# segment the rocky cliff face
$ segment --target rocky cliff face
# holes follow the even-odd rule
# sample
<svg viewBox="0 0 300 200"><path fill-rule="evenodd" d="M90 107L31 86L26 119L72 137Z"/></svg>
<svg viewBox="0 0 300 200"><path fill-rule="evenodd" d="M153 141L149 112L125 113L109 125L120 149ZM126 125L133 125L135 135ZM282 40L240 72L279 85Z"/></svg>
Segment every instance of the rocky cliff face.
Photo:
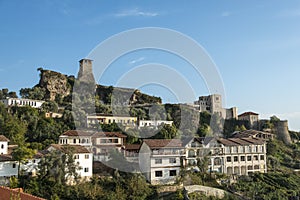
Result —
<svg viewBox="0 0 300 200"><path fill-rule="evenodd" d="M125 105L146 104L161 104L161 98L147 95L142 93L138 90L128 88L124 88L114 87L110 86L96 85L96 93L100 98L101 101L106 104L111 104L111 97L114 96L115 100L117 100L116 104L120 105L127 104ZM49 100L54 101L57 95L60 95L61 99L71 94L73 89L73 85L75 81L75 77L73 76L69 76L61 74L61 73L49 70L41 70L41 77L38 86L45 89L46 93L45 100ZM76 79L79 81L78 84L83 84L87 82Z"/></svg>
<svg viewBox="0 0 300 200"><path fill-rule="evenodd" d="M68 82L68 76L64 75L60 73L48 70L42 70L41 72L41 76L39 84L39 86L46 89L46 94L45 99L54 101L57 95L61 95L61 97L64 97L70 94L71 92L71 88Z"/></svg>

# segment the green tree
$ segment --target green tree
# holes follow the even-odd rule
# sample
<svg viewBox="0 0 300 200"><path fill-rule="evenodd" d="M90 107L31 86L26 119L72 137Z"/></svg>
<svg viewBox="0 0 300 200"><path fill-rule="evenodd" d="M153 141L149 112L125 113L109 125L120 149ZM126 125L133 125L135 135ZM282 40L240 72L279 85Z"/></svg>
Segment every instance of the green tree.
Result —
<svg viewBox="0 0 300 200"><path fill-rule="evenodd" d="M49 101L42 104L42 110L45 112L58 112L58 104L56 102L52 101Z"/></svg>

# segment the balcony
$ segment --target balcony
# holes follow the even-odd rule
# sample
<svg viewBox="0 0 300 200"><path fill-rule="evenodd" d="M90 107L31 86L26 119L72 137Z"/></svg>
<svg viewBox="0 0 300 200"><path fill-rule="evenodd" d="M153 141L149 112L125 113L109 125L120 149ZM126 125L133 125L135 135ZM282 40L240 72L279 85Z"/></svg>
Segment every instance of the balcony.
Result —
<svg viewBox="0 0 300 200"><path fill-rule="evenodd" d="M152 153L152 155L175 155L179 156L184 154L184 151L182 150L172 150L174 151L170 150L172 151L168 150L153 150Z"/></svg>

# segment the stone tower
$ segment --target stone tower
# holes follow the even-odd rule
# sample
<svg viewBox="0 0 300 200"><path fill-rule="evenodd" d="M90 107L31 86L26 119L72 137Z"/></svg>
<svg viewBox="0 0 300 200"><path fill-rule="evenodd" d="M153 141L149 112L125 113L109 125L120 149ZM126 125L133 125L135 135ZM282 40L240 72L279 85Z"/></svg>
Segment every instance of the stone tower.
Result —
<svg viewBox="0 0 300 200"><path fill-rule="evenodd" d="M93 74L92 61L93 60L87 59L82 59L78 62L80 63L80 67L77 78L79 81L91 83L95 83L95 79Z"/></svg>
<svg viewBox="0 0 300 200"><path fill-rule="evenodd" d="M288 121L286 120L282 120L284 121L279 121L275 123L275 131L277 136L279 140L282 140L286 145L287 143L287 145L292 143L292 142L288 129Z"/></svg>

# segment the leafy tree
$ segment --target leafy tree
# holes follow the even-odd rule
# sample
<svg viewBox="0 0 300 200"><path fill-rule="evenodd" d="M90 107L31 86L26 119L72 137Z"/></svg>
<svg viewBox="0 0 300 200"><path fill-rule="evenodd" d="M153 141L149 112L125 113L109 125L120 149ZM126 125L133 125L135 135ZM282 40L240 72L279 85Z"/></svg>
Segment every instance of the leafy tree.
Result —
<svg viewBox="0 0 300 200"><path fill-rule="evenodd" d="M66 191L64 191L67 187L68 181L72 180L77 181L79 180L79 176L76 170L79 170L79 165L74 162L74 158L73 154L74 150L71 148L65 150L64 154L60 151L52 151L47 154L43 157L39 163L39 172L36 180L38 184L38 191L34 191L35 194L41 194L45 198L50 199L56 196L60 196ZM35 184L31 183L32 184L36 186Z"/></svg>
<svg viewBox="0 0 300 200"><path fill-rule="evenodd" d="M46 112L58 112L58 104L56 102L52 101L49 101L42 104L42 110Z"/></svg>
<svg viewBox="0 0 300 200"><path fill-rule="evenodd" d="M22 98L25 98L39 100L43 100L45 97L45 93L46 95L45 89L37 86L33 88L23 88L20 90L20 94Z"/></svg>

